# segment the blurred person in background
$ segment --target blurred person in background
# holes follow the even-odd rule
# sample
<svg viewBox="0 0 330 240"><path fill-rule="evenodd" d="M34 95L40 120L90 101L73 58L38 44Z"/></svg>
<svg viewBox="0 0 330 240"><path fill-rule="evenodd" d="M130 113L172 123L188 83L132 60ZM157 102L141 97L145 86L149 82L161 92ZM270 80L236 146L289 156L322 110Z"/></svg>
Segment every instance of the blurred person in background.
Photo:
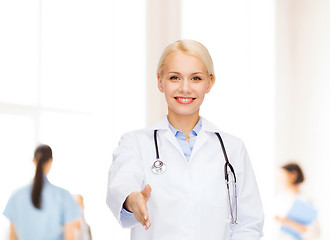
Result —
<svg viewBox="0 0 330 240"><path fill-rule="evenodd" d="M75 227L74 232L75 240L92 240L92 237L90 227L87 223L85 219L84 212L85 207L84 206L84 200L82 195L78 194L73 196L75 197L74 198L81 208L82 212L82 215L80 219L75 223Z"/></svg>
<svg viewBox="0 0 330 240"><path fill-rule="evenodd" d="M278 233L277 240L317 240L319 237L319 229L317 221L317 212L312 203L311 198L302 191L302 184L305 179L302 168L296 163L290 163L283 165L280 169L281 191L276 202L278 206L277 213L275 217L276 222L279 223L280 229Z"/></svg>
<svg viewBox="0 0 330 240"><path fill-rule="evenodd" d="M59 187L55 186L48 181L47 175L51 168L53 162L52 149L47 145L41 145L36 148L33 161L36 167L34 179L32 183L19 189L13 193L8 202L3 214L10 220L10 239L13 240L17 239L22 240L26 239L31 240L74 240L73 229L74 231L74 224L82 215L81 210L68 191Z"/></svg>

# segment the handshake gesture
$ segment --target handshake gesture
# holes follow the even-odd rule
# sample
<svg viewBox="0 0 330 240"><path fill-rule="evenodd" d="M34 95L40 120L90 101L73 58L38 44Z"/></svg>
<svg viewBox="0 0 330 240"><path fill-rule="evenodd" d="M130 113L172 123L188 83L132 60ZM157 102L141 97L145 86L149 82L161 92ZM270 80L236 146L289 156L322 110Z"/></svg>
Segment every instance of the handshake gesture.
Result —
<svg viewBox="0 0 330 240"><path fill-rule="evenodd" d="M129 211L133 213L138 222L140 222L145 229L146 230L148 230L151 225L151 223L149 219L149 215L147 209L147 201L149 200L151 193L151 189L150 185L147 184L143 190L139 192L132 192L126 199L124 203L124 208Z"/></svg>

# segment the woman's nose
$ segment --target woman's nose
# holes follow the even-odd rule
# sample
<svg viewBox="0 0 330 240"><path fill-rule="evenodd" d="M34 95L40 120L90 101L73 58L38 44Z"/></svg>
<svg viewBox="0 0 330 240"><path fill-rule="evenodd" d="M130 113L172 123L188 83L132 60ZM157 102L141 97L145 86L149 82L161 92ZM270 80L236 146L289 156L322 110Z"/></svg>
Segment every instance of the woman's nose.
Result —
<svg viewBox="0 0 330 240"><path fill-rule="evenodd" d="M189 79L183 79L181 83L181 88L180 90L184 93L190 93L191 91L190 83Z"/></svg>

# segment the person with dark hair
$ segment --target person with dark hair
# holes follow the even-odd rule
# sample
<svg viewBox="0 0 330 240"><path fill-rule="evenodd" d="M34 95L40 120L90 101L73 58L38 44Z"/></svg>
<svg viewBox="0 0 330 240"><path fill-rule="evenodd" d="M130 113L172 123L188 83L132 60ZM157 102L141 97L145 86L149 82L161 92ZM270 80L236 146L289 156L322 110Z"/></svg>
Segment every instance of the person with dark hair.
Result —
<svg viewBox="0 0 330 240"><path fill-rule="evenodd" d="M280 168L280 171L282 178L283 193L277 201L278 206L279 204L278 215L274 218L280 225L279 235L277 237L278 240L292 240L296 239L301 240L316 240L319 235L318 225L316 220L317 212L311 202L310 198L303 194L301 188L302 183L306 180L302 168L296 163L287 163Z"/></svg>
<svg viewBox="0 0 330 240"><path fill-rule="evenodd" d="M296 192L299 192L298 186L299 188L300 183L304 182L304 176L303 172L301 168L298 164L294 163L289 163L283 166L282 165L282 169L284 169L287 173L292 181L288 181L288 183L292 185Z"/></svg>
<svg viewBox="0 0 330 240"><path fill-rule="evenodd" d="M35 175L32 184L25 186L13 193L8 202L3 214L10 220L10 240L16 239L51 240L58 240L62 239L69 240L73 240L73 226L76 220L82 216L81 210L68 191L53 185L48 181L47 176L51 168L53 160L52 149L47 145L39 145L35 151L33 161L36 166Z"/></svg>

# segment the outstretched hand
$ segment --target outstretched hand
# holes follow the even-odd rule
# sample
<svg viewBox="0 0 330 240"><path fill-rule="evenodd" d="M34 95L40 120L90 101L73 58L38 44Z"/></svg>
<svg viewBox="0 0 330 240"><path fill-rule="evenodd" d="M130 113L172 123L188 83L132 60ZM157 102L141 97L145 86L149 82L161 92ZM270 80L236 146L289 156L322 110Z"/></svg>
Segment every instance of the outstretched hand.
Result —
<svg viewBox="0 0 330 240"><path fill-rule="evenodd" d="M129 211L134 213L135 217L136 218L138 222L140 222L145 229L146 230L148 230L151 225L151 223L149 219L149 215L147 209L147 201L149 200L151 193L151 189L150 185L147 184L143 190L139 192L132 192L126 199L124 203L124 208Z"/></svg>

